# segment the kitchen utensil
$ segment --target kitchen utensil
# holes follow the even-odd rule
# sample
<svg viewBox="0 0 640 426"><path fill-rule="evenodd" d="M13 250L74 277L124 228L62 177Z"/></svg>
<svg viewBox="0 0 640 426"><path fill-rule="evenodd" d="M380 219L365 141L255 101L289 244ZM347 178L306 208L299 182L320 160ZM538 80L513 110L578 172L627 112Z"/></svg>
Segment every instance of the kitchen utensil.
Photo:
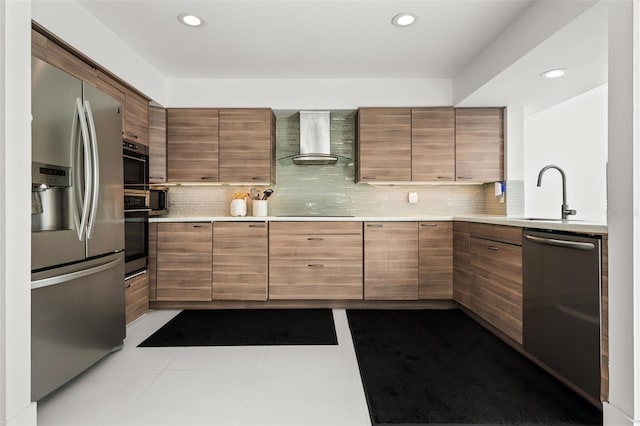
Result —
<svg viewBox="0 0 640 426"><path fill-rule="evenodd" d="M259 196L261 195L259 191L255 188L251 188L250 193L251 198L254 200L260 200L261 197Z"/></svg>
<svg viewBox="0 0 640 426"><path fill-rule="evenodd" d="M272 195L274 191L271 189L266 189L263 193L262 200L266 200Z"/></svg>

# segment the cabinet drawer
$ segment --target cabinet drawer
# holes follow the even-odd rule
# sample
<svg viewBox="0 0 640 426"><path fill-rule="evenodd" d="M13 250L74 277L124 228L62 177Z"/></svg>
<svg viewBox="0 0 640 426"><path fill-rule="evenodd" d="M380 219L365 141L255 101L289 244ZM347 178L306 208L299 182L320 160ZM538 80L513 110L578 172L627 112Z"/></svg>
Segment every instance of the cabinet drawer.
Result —
<svg viewBox="0 0 640 426"><path fill-rule="evenodd" d="M136 319L148 311L149 305L149 292L148 288L149 284L149 277L147 273L143 274L125 281L125 300L126 322L129 323Z"/></svg>
<svg viewBox="0 0 640 426"><path fill-rule="evenodd" d="M298 234L288 235L276 234L271 236L270 243L270 256L276 259L282 258L295 259L332 259L336 258L355 259L362 259L362 237L360 233L353 233L351 234Z"/></svg>
<svg viewBox="0 0 640 426"><path fill-rule="evenodd" d="M498 225L475 223L470 223L470 232L472 237L484 238L489 240L498 241L511 244L522 245L522 229L518 227Z"/></svg>
<svg viewBox="0 0 640 426"><path fill-rule="evenodd" d="M274 222L270 223L270 233L271 237L283 235L308 234L334 234L357 233L362 234L362 222L307 222L304 221L300 222Z"/></svg>
<svg viewBox="0 0 640 426"><path fill-rule="evenodd" d="M311 260L300 259L291 261L270 261L269 299L362 299L362 262L341 259L319 262Z"/></svg>

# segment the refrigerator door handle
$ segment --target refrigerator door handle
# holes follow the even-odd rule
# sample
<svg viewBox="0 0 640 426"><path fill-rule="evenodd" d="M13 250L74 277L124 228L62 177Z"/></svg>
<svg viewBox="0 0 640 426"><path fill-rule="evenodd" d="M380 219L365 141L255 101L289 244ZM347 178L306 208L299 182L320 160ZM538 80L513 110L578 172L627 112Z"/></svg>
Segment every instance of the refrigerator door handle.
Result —
<svg viewBox="0 0 640 426"><path fill-rule="evenodd" d="M104 264L91 268L65 274L42 279L31 282L31 288L32 290L40 288L63 283L98 273L112 268L123 261L120 258Z"/></svg>
<svg viewBox="0 0 640 426"><path fill-rule="evenodd" d="M82 211L80 220L78 224L77 209L74 213L74 217L76 224L79 242L84 240L88 219L92 180L90 172L91 168L91 164L89 154L90 150L89 141L89 134L86 122L84 118L85 112L80 98L76 98L76 102L74 120L72 126L72 138L74 138L71 145L71 150L72 162L78 171L78 173L83 161L84 168L83 172L84 188L83 193L80 193L80 182L74 182L74 185L77 189L76 193L78 197L82 197ZM80 138L82 141L82 148L77 142L77 129L78 123L80 126ZM81 147L84 151L81 159ZM75 175L80 176L80 172Z"/></svg>
<svg viewBox="0 0 640 426"><path fill-rule="evenodd" d="M97 140L97 136L94 119L89 101L85 99L84 104L84 108L87 121L89 125L89 132L91 144L91 152L93 185L91 205L87 229L87 239L90 239L95 222L99 192L99 157Z"/></svg>

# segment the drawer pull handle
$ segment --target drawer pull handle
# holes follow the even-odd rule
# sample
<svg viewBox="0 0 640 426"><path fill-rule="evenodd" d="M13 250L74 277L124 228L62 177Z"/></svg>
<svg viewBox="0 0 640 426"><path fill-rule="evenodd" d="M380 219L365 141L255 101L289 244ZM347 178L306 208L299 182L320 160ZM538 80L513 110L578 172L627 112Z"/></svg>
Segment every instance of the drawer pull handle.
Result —
<svg viewBox="0 0 640 426"><path fill-rule="evenodd" d="M439 225L437 224L428 224L424 223L420 225L422 226L420 227L436 227Z"/></svg>
<svg viewBox="0 0 640 426"><path fill-rule="evenodd" d="M308 264L307 266L310 268L321 268L325 266L322 264Z"/></svg>
<svg viewBox="0 0 640 426"><path fill-rule="evenodd" d="M364 176L360 179L370 180L374 180L377 178L373 177L370 177Z"/></svg>
<svg viewBox="0 0 640 426"><path fill-rule="evenodd" d="M453 177L441 176L437 176L437 179L442 180L453 180Z"/></svg>
<svg viewBox="0 0 640 426"><path fill-rule="evenodd" d="M249 228L263 228L266 226L263 224L253 224L249 225Z"/></svg>
<svg viewBox="0 0 640 426"><path fill-rule="evenodd" d="M487 246L487 248L488 250L497 251L499 250L499 248L495 246Z"/></svg>
<svg viewBox="0 0 640 426"><path fill-rule="evenodd" d="M205 228L208 226L204 225L193 225L193 228Z"/></svg>
<svg viewBox="0 0 640 426"><path fill-rule="evenodd" d="M250 179L255 180L257 180L264 181L268 179L265 177L255 177L255 176Z"/></svg>
<svg viewBox="0 0 640 426"><path fill-rule="evenodd" d="M204 180L211 180L216 178L209 176L208 176L204 176L199 179Z"/></svg>
<svg viewBox="0 0 640 426"><path fill-rule="evenodd" d="M468 180L474 179L472 178L474 177L459 176L457 176L457 179Z"/></svg>
<svg viewBox="0 0 640 426"><path fill-rule="evenodd" d="M151 176L148 178L153 179L164 179L164 177L155 176Z"/></svg>
<svg viewBox="0 0 640 426"><path fill-rule="evenodd" d="M131 137L135 139L138 139L138 135L137 135L133 133L128 132L125 134L129 137Z"/></svg>
<svg viewBox="0 0 640 426"><path fill-rule="evenodd" d="M381 228L384 226L381 224L367 224L367 227Z"/></svg>
<svg viewBox="0 0 640 426"><path fill-rule="evenodd" d="M131 287L132 285L131 284L127 284L125 288L126 289L132 288Z"/></svg>
<svg viewBox="0 0 640 426"><path fill-rule="evenodd" d="M306 239L309 241L321 241L325 240L322 238L314 237L310 237Z"/></svg>

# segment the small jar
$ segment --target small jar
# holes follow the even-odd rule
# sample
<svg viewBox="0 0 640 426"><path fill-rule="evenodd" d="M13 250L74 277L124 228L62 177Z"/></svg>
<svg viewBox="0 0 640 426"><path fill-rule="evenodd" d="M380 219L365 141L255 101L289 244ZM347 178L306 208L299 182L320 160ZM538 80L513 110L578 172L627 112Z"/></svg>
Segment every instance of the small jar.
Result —
<svg viewBox="0 0 640 426"><path fill-rule="evenodd" d="M230 212L231 216L237 217L246 216L247 212L247 207L246 200L242 199L235 199L231 201L230 208Z"/></svg>

